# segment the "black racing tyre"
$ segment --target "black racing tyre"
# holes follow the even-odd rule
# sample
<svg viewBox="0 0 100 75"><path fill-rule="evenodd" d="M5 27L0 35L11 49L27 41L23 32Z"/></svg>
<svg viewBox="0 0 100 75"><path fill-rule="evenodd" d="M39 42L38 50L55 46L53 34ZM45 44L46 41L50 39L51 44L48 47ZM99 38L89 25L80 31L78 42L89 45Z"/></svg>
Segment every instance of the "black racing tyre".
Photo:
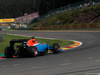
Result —
<svg viewBox="0 0 100 75"><path fill-rule="evenodd" d="M53 44L52 50L54 54L58 54L60 50L60 48L59 44Z"/></svg>
<svg viewBox="0 0 100 75"><path fill-rule="evenodd" d="M38 54L37 48L34 46L29 47L27 48L28 52L28 55L31 57L36 57Z"/></svg>
<svg viewBox="0 0 100 75"><path fill-rule="evenodd" d="M10 47L6 47L4 53L6 58L13 58L13 54L14 54L11 48Z"/></svg>
<svg viewBox="0 0 100 75"><path fill-rule="evenodd" d="M22 48L24 47L20 47L18 53L19 57L27 57L27 52Z"/></svg>

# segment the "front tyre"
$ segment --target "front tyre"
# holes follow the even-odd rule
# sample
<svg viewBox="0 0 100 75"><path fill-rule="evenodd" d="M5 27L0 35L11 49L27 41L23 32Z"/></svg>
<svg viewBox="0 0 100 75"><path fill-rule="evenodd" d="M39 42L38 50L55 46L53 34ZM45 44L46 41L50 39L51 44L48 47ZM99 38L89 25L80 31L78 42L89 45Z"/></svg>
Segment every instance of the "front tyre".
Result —
<svg viewBox="0 0 100 75"><path fill-rule="evenodd" d="M6 58L13 58L13 52L11 48L10 47L6 47L4 53Z"/></svg>
<svg viewBox="0 0 100 75"><path fill-rule="evenodd" d="M34 46L30 46L32 47L28 47L27 51L28 49L28 55L31 57L36 57L38 54L37 48Z"/></svg>
<svg viewBox="0 0 100 75"><path fill-rule="evenodd" d="M59 44L53 44L53 48L52 46L53 52L54 54L58 54L60 50L60 48Z"/></svg>

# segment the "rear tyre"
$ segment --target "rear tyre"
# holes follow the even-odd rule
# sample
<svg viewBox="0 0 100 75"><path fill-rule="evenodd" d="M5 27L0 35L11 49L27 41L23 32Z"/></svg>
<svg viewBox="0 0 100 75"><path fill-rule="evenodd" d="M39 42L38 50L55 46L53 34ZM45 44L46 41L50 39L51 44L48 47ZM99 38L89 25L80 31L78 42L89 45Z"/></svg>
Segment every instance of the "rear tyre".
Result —
<svg viewBox="0 0 100 75"><path fill-rule="evenodd" d="M53 52L54 54L58 54L60 50L60 48L59 44L53 44L53 48L52 46Z"/></svg>
<svg viewBox="0 0 100 75"><path fill-rule="evenodd" d="M6 47L4 53L6 58L13 58L13 52L11 48L10 47Z"/></svg>
<svg viewBox="0 0 100 75"><path fill-rule="evenodd" d="M36 57L38 54L37 48L34 46L30 46L32 47L28 47L27 51L28 49L28 55L31 57Z"/></svg>
<svg viewBox="0 0 100 75"><path fill-rule="evenodd" d="M22 46L21 48L20 46L18 54L20 58L21 57L27 57L27 53L26 50L24 50Z"/></svg>

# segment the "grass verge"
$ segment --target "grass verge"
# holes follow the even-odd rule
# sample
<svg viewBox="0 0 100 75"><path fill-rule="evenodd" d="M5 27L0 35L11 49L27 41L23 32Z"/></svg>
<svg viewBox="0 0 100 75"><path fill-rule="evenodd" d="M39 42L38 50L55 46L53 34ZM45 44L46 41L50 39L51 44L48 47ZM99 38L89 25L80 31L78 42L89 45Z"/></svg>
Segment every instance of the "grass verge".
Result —
<svg viewBox="0 0 100 75"><path fill-rule="evenodd" d="M0 54L4 54L4 50L6 46L7 48L10 44L8 43L13 39L30 39L30 37L26 37L20 36L10 35L4 34L3 37L4 38L2 43L1 41L0 44ZM58 40L48 39L44 39L36 38L36 39L39 43L43 43L44 42L49 45L51 46L55 43L60 43L58 44L62 47L64 47L68 45L74 44L74 42L72 41L62 40Z"/></svg>

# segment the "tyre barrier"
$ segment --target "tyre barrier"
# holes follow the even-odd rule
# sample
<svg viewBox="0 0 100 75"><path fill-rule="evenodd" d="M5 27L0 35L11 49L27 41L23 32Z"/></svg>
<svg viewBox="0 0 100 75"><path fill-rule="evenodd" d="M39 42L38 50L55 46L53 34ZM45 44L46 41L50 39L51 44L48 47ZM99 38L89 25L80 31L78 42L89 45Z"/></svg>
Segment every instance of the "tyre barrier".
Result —
<svg viewBox="0 0 100 75"><path fill-rule="evenodd" d="M84 24L74 24L60 25L48 26L42 27L34 28L34 30L58 30L62 29L60 30L73 29L100 29L100 23L86 23Z"/></svg>
<svg viewBox="0 0 100 75"><path fill-rule="evenodd" d="M18 30L33 30L33 28L13 28L11 29Z"/></svg>

